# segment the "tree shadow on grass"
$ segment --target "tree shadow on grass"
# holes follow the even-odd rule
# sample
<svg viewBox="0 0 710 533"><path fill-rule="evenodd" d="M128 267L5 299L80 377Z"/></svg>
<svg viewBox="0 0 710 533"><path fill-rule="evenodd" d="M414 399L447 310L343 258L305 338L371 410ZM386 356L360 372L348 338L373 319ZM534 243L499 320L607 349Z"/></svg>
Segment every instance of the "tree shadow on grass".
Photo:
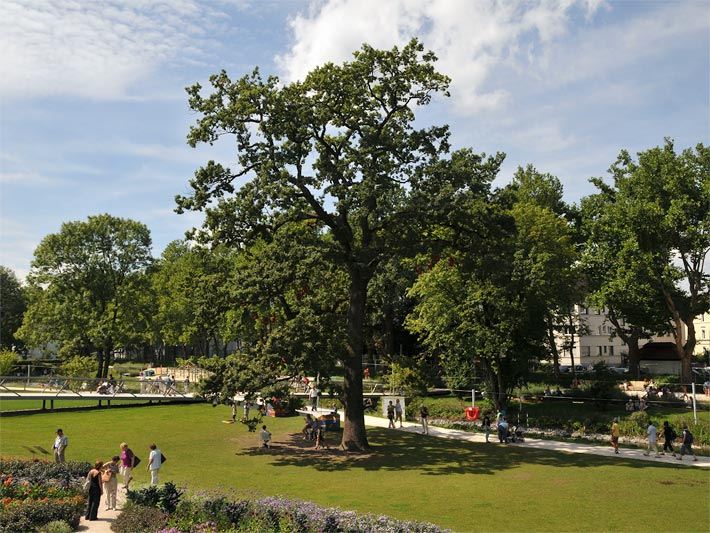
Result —
<svg viewBox="0 0 710 533"><path fill-rule="evenodd" d="M276 442L271 450L245 449L236 455L269 455L273 457L273 466L299 466L313 468L319 471L379 470L390 471L419 470L425 475L490 474L529 464L550 466L587 468L613 465L637 468L660 468L677 469L683 466L663 463L652 464L628 458L565 453L529 448L525 444L505 445L494 443L478 443L431 437L405 432L395 432L377 428L368 430L371 452L362 454L350 453L337 449L339 439L331 433L329 439L330 450L315 450L312 441L305 441L300 434L290 435L287 439Z"/></svg>

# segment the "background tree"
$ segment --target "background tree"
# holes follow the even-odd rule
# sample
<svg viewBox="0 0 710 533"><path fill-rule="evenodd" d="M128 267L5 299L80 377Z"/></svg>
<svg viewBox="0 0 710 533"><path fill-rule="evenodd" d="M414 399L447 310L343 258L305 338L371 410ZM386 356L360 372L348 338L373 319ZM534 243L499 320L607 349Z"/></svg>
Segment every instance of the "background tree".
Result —
<svg viewBox="0 0 710 533"><path fill-rule="evenodd" d="M192 245L183 241L175 241L166 246L153 276L153 285L157 299L158 313L156 317L161 337L166 344L181 346L180 356L184 357L190 355L209 356L211 351L224 356L230 339L225 337L227 314L230 309L229 290L233 267L233 258L229 250L219 247L215 249Z"/></svg>
<svg viewBox="0 0 710 533"><path fill-rule="evenodd" d="M104 214L88 217L87 221L64 222L59 233L47 235L35 250L31 271L28 275L30 302L18 335L31 347L56 341L60 346L62 353L70 355L97 353L97 377L106 376L114 349L138 342L145 331L148 310L137 308L137 302L143 301L140 294L149 289L145 272L152 260L150 253L151 242L149 230L141 223Z"/></svg>
<svg viewBox="0 0 710 533"><path fill-rule="evenodd" d="M671 317L658 286L653 269L644 259L645 255L640 248L635 236L624 225L619 225L614 206L615 192L600 182L596 182L603 192L584 198L582 202L583 221L582 226L586 239L581 263L589 292L588 302L599 308L606 308L608 318L614 328L615 334L627 345L629 370L639 379L640 375L639 344L642 339L649 339L654 335L668 334L671 330Z"/></svg>
<svg viewBox="0 0 710 533"><path fill-rule="evenodd" d="M382 51L366 46L354 54L354 60L341 65L327 64L310 72L304 81L283 85L274 77L263 80L258 71L233 82L224 71L210 78L213 93L203 98L199 83L188 89L191 108L201 116L188 135L189 144L212 143L228 133L236 137L239 167L235 172L211 161L195 173L192 196L177 198L179 209L207 210L203 238L240 245L268 233L278 233L288 222L312 220L326 228L333 238L323 243L325 256L345 270L348 280L347 342L344 352L332 354L344 365L344 428L342 445L350 450L368 448L362 405L362 357L365 339L364 328L369 283L382 261L409 248L416 226L410 222L420 214L407 199L417 186L416 173L447 149L447 127L414 129L414 108L428 104L435 93L445 93L449 79L434 70L435 55L424 52L420 43L413 41L403 48Z"/></svg>
<svg viewBox="0 0 710 533"><path fill-rule="evenodd" d="M465 376L476 360L481 362L488 391L498 408L506 407L511 389L526 377L532 363L545 356L546 325L545 318L553 307L560 303L553 298L550 280L568 269L575 256L567 222L552 211L520 191L519 182L505 189L485 194L469 195L470 203L463 212L471 224L458 235L444 237L452 243L431 267L419 276L411 291L420 300L408 323L428 348L439 353L448 375ZM490 189L495 172L484 182L477 189L485 191L484 184ZM500 164L500 157L496 162L496 171Z"/></svg>
<svg viewBox="0 0 710 533"><path fill-rule="evenodd" d="M4 266L0 266L0 348L5 347L10 348L13 346L20 348L21 341L15 338L15 333L22 323L23 316L26 309L26 300L24 292L20 282L12 270Z"/></svg>
<svg viewBox="0 0 710 533"><path fill-rule="evenodd" d="M677 154L671 140L667 139L663 147L655 147L640 153L636 162L627 151L622 151L610 170L614 185L607 185L598 179L592 181L605 196L604 215L623 233L624 241L630 240L632 249L638 249L638 263L647 266L650 276L643 276L642 280L650 279L662 296L672 321L677 353L681 361L683 382L692 380L691 361L696 342L694 318L710 309L710 278L704 265L710 248L710 149L701 144ZM684 342L684 329L688 336Z"/></svg>

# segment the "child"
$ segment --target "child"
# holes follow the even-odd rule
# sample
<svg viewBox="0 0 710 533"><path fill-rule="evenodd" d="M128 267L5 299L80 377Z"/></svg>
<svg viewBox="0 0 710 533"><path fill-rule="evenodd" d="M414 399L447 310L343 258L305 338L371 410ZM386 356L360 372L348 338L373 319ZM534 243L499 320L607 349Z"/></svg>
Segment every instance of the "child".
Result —
<svg viewBox="0 0 710 533"><path fill-rule="evenodd" d="M267 430L267 426L263 424L262 429L261 433L260 431L260 436L262 443L262 447L266 448L270 448L271 433Z"/></svg>

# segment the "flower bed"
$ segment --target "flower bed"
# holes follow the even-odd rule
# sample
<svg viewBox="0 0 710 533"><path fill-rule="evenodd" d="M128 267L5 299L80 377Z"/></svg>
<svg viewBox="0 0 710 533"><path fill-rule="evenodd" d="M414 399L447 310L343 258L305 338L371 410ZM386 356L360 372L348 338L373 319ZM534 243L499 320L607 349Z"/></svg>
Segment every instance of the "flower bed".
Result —
<svg viewBox="0 0 710 533"><path fill-rule="evenodd" d="M179 497L179 503L175 499L175 494L180 494L173 485L146 496L135 494L128 499L132 502L111 527L117 533L188 533L209 533L221 531L245 532L262 531L310 533L360 532L367 533L439 533L443 531L433 524L398 520L385 516L377 516L369 514L360 514L335 508L324 508L313 503L276 497L231 500L221 496L213 497ZM153 507L148 507L134 502L155 502ZM162 522L162 527L154 528Z"/></svg>
<svg viewBox="0 0 710 533"><path fill-rule="evenodd" d="M35 531L50 522L57 521L65 522L74 529L78 527L80 518L85 506L86 499L81 488L81 482L90 468L88 463L68 463L58 464L39 461L7 460L0 460L0 531Z"/></svg>

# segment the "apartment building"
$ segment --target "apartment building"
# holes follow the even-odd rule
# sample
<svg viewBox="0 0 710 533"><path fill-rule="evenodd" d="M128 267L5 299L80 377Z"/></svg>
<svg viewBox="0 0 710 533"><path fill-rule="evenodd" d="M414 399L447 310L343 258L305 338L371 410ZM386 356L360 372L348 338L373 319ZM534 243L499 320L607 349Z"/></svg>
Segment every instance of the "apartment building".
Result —
<svg viewBox="0 0 710 533"><path fill-rule="evenodd" d="M562 326L557 334L557 348L560 355L560 365L572 365L572 355L575 365L582 365L590 368L601 361L611 367L622 366L627 366L628 348L621 338L614 335L614 326L609 320L606 308L601 309L582 305L576 305L574 311L578 319L575 328L576 332L572 343L572 336L568 326ZM673 335L657 336L649 340L642 339L639 344L639 348L651 341L656 342L674 342ZM710 323L704 328L710 342Z"/></svg>
<svg viewBox="0 0 710 533"><path fill-rule="evenodd" d="M696 344L694 352L697 355L701 355L710 353L710 313L706 313L701 315L694 320L695 331L696 335Z"/></svg>

